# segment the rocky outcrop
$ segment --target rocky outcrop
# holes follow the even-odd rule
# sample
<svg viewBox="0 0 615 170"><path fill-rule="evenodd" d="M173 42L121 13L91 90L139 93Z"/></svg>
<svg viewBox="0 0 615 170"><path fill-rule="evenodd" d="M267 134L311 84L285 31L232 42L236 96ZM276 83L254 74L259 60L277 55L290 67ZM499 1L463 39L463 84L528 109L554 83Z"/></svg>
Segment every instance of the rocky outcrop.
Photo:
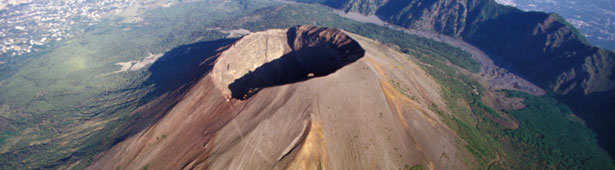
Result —
<svg viewBox="0 0 615 170"><path fill-rule="evenodd" d="M477 8L480 0L422 0L418 1L398 0L348 0L344 1L331 0L322 2L329 6L349 12L358 12L369 15L376 15L386 21L393 24L408 28L414 28L424 30L434 31L444 33L448 35L460 36L466 27L466 23L470 23L475 8Z"/></svg>

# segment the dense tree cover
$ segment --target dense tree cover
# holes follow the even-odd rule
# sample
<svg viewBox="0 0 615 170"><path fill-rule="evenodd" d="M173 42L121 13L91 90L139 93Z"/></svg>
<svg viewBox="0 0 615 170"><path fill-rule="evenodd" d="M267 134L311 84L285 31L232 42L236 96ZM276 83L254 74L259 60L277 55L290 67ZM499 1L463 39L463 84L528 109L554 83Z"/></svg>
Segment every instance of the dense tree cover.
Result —
<svg viewBox="0 0 615 170"><path fill-rule="evenodd" d="M504 130L505 138L512 141L510 148L523 148L516 150L522 154L525 161L531 163L528 167L543 169L553 168L558 169L614 169L613 165L606 152L596 146L595 134L584 125L584 121L573 114L567 106L559 102L549 95L543 96L534 96L520 92L514 91L506 91L510 97L519 97L525 99L526 108L519 110L511 110L506 111L517 118L520 123L520 128L515 130Z"/></svg>

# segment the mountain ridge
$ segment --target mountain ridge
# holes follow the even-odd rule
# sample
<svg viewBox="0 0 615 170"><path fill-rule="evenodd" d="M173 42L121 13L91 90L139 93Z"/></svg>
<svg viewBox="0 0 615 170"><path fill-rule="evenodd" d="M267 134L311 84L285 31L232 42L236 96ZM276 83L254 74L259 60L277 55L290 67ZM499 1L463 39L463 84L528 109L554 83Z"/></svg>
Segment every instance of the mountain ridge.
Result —
<svg viewBox="0 0 615 170"><path fill-rule="evenodd" d="M588 125L597 132L600 143L614 156L615 152L615 134L615 127L611 126L609 122L615 121L615 104L612 100L615 95L615 53L589 44L585 38L579 31L557 14L538 12L524 12L513 7L501 5L492 0L426 0L414 1L392 0L349 0L341 1L327 0L320 3L348 12L358 12L368 15L374 15L389 23L408 28L437 32L462 39L489 53L496 54L512 64L512 67L537 85L559 96L560 100L570 105L572 110L588 121Z"/></svg>

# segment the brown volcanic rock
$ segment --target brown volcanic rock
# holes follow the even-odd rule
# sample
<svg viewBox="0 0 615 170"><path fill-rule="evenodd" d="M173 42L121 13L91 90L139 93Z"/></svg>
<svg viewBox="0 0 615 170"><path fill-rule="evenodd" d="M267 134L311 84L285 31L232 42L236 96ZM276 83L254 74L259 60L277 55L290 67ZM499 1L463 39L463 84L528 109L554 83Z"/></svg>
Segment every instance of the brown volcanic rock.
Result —
<svg viewBox="0 0 615 170"><path fill-rule="evenodd" d="M433 105L445 109L444 103L439 95L439 86L419 67L397 51L379 43L362 37L334 29L302 26L285 30L271 30L247 35L221 54L213 70L189 90L183 99L155 124L128 138L104 153L91 165L90 169L138 169L146 167L150 169L374 169L398 169L408 165L420 164L429 169L466 169L461 160L465 153L459 150L458 137L440 121L439 116L427 108ZM232 84L246 77L257 84L241 84L252 89L246 98L226 100L234 92ZM290 64L301 70L293 70L280 64ZM306 72L314 73L314 77L302 74ZM267 73L275 75L271 78Z"/></svg>

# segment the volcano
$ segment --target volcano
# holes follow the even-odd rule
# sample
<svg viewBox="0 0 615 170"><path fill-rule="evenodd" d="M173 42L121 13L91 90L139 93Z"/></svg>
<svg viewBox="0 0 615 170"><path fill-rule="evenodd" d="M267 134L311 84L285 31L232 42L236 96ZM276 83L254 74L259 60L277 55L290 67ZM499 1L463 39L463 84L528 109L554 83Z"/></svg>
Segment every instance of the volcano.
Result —
<svg viewBox="0 0 615 170"><path fill-rule="evenodd" d="M462 159L469 153L464 152L458 136L441 121L439 114L432 111L431 107L446 108L440 95L441 87L411 59L394 46L385 44L338 29L310 26L298 26L287 29L273 29L246 35L220 50L213 56L212 69L195 82L161 118L97 156L90 169L300 169L396 169L419 165L428 169L465 169ZM152 107L154 103L143 107Z"/></svg>

